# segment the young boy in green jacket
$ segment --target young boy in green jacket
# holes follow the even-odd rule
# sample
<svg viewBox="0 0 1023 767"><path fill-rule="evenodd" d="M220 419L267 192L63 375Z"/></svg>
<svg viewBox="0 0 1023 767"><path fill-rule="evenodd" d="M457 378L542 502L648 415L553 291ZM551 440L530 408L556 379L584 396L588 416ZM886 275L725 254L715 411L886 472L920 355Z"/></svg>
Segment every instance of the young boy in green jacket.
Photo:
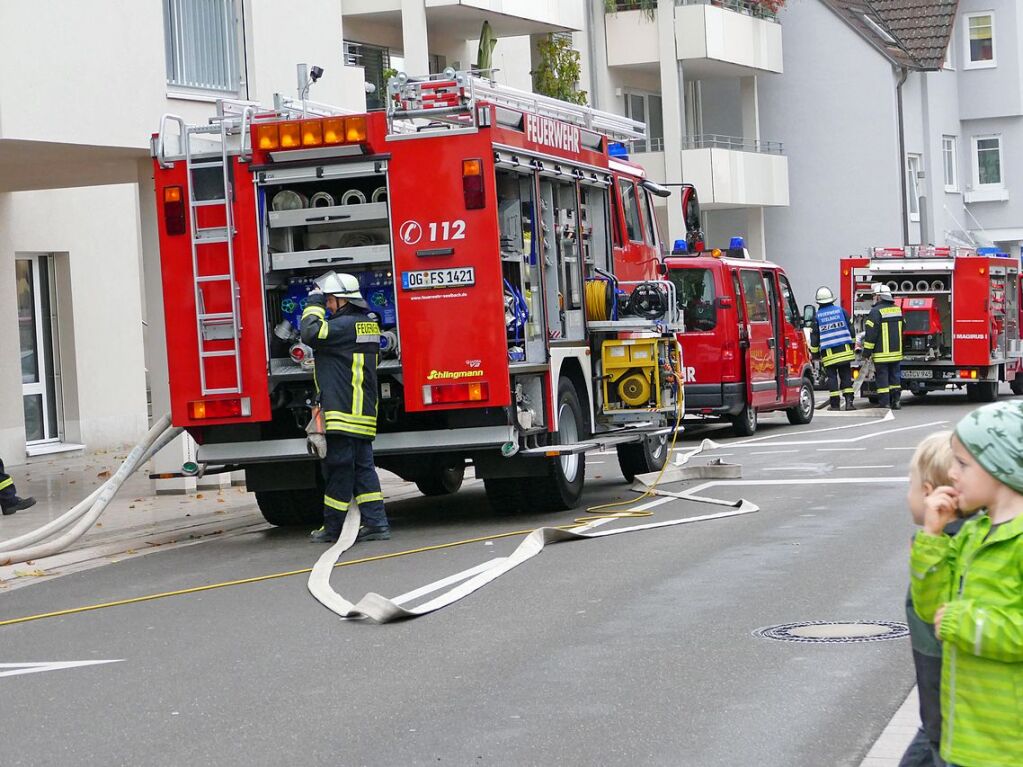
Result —
<svg viewBox="0 0 1023 767"><path fill-rule="evenodd" d="M915 538L911 555L911 592L916 612L923 620L934 623L938 639L943 643L941 757L955 767L1023 767L1023 403L1012 401L983 406L960 421L951 440L955 459L950 474L954 487L939 487L927 497L924 527ZM944 534L944 527L959 515L970 517L954 538Z"/></svg>

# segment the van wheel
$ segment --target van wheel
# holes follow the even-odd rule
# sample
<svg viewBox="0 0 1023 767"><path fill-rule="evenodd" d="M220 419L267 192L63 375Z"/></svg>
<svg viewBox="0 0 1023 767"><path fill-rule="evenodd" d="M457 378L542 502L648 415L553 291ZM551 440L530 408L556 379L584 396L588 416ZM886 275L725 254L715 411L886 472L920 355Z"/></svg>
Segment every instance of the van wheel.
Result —
<svg viewBox="0 0 1023 767"><path fill-rule="evenodd" d="M619 465L625 480L630 483L635 479L636 475L641 474L660 471L666 461L668 453L668 435L663 435L659 437L647 437L637 443L620 444L616 446Z"/></svg>
<svg viewBox="0 0 1023 767"><path fill-rule="evenodd" d="M581 498L585 476L585 453L576 453L545 459L547 465L545 474L530 485L528 493L535 506L542 510L567 510L575 507ZM563 379L559 382L557 403L558 431L550 436L554 444L571 444L585 440L588 431L577 391L571 381Z"/></svg>
<svg viewBox="0 0 1023 767"><path fill-rule="evenodd" d="M786 410L786 414L789 422L794 425L802 425L809 424L813 418L815 405L813 387L811 383L808 379L804 378L801 384L799 394L799 402L797 406Z"/></svg>
<svg viewBox="0 0 1023 767"><path fill-rule="evenodd" d="M265 520L272 525L285 527L300 526L309 526L318 527L323 524L323 491L318 488L306 488L299 490L255 491L256 502Z"/></svg>
<svg viewBox="0 0 1023 767"><path fill-rule="evenodd" d="M1023 373L1017 373L1013 380L1010 383L1010 387L1013 394L1017 395L1023 395Z"/></svg>
<svg viewBox="0 0 1023 767"><path fill-rule="evenodd" d="M463 483L465 471L465 460L454 463L435 462L430 466L429 473L415 481L416 486L424 496L432 497L452 494L458 491Z"/></svg>
<svg viewBox="0 0 1023 767"><path fill-rule="evenodd" d="M754 407L749 403L744 405L742 411L731 419L733 434L741 437L751 436L755 433L758 423L757 413Z"/></svg>

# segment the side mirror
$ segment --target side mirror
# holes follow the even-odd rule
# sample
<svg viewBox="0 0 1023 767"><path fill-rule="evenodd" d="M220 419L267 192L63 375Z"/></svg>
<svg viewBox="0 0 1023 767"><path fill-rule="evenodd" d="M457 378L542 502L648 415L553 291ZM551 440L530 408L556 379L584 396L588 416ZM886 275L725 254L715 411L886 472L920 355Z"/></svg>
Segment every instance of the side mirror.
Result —
<svg viewBox="0 0 1023 767"><path fill-rule="evenodd" d="M666 276L668 273L668 266L662 261L658 261L658 271L662 276Z"/></svg>
<svg viewBox="0 0 1023 767"><path fill-rule="evenodd" d="M813 324L816 316L816 311L813 305L805 305L803 311L803 321L804 325L809 326Z"/></svg>

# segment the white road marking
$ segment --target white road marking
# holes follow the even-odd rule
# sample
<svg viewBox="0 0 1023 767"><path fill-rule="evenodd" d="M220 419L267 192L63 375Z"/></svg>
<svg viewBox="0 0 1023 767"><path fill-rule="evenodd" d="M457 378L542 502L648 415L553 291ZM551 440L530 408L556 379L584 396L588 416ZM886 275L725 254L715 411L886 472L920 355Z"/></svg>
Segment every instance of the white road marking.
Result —
<svg viewBox="0 0 1023 767"><path fill-rule="evenodd" d="M97 660L50 662L4 663L0 663L0 669L10 669L6 671L0 671L0 677L4 677L52 671L94 665L123 662L123 659L112 659L110 660Z"/></svg>
<svg viewBox="0 0 1023 767"><path fill-rule="evenodd" d="M845 447L841 448L817 448L817 452L836 452L859 451L866 451L868 448L856 447Z"/></svg>
<svg viewBox="0 0 1023 767"><path fill-rule="evenodd" d="M760 469L763 471L804 471L806 468L799 466L782 466L780 467L768 467Z"/></svg>
<svg viewBox="0 0 1023 767"><path fill-rule="evenodd" d="M788 479L761 479L715 480L704 483L688 490L683 496L692 495L715 486L787 485L860 484L870 484L901 483L908 482L908 477L904 476L897 477L869 477L847 478L810 478Z"/></svg>
<svg viewBox="0 0 1023 767"><path fill-rule="evenodd" d="M790 453L796 453L799 451L794 449L792 450L778 450L764 451L750 452L749 455L772 455Z"/></svg>
<svg viewBox="0 0 1023 767"><path fill-rule="evenodd" d="M883 450L892 451L915 451L917 447L913 446L908 447L887 447Z"/></svg>
<svg viewBox="0 0 1023 767"><path fill-rule="evenodd" d="M911 430L946 425L948 421L938 421L921 424L879 431L848 438L842 438L818 440L797 440L772 442L769 446L787 446L854 443L873 438ZM752 444L748 442L728 443L728 448L742 447ZM768 446L757 444L756 447ZM839 428L850 428L848 427L835 427Z"/></svg>
<svg viewBox="0 0 1023 767"><path fill-rule="evenodd" d="M894 465L858 465L854 466L839 466L835 468L841 470L864 469L884 469L895 468Z"/></svg>

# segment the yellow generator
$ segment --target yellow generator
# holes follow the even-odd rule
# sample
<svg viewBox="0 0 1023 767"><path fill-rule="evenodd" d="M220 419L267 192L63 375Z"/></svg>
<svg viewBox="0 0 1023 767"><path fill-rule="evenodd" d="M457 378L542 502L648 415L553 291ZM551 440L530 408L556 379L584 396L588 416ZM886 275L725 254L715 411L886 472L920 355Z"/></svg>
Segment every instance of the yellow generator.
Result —
<svg viewBox="0 0 1023 767"><path fill-rule="evenodd" d="M603 412L607 414L622 414L630 411L647 413L674 411L677 397L678 407L682 407L681 389L675 373L680 367L678 344L675 337L640 333L620 333L618 338L604 340L601 345ZM677 387L678 394L672 397L672 391Z"/></svg>

